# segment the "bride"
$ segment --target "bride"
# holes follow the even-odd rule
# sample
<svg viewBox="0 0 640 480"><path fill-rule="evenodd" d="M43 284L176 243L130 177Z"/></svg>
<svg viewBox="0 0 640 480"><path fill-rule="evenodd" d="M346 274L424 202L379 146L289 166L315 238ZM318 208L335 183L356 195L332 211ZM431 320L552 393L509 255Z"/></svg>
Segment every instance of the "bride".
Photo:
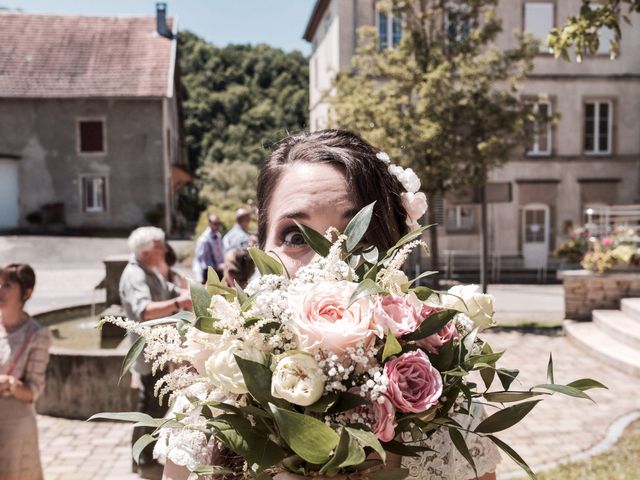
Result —
<svg viewBox="0 0 640 480"><path fill-rule="evenodd" d="M281 141L263 165L258 181L258 235L260 247L268 252L275 252L292 276L301 267L311 262L316 254L306 243L295 222L304 224L319 232L324 232L331 226L343 231L350 219L363 207L375 201L374 214L364 241L384 252L409 231L406 211L401 198L404 188L400 180L393 175L383 155L354 133L338 130L323 130L318 132L290 136ZM476 478L472 469L454 447L446 433L437 431L426 444L431 450L416 458L405 457L401 464L410 471L409 479L447 480ZM189 473L188 467L213 461L211 445L201 445L200 452L191 445L183 450L177 445L178 454L166 449L167 442L158 441L155 453L167 457L164 478L168 480L185 480ZM495 446L487 439L472 434L467 440L480 480L495 480L495 468L500 458ZM472 407L472 427L483 419L484 412L480 404ZM302 478L294 475L279 474L278 479ZM168 442L175 447L177 442Z"/></svg>

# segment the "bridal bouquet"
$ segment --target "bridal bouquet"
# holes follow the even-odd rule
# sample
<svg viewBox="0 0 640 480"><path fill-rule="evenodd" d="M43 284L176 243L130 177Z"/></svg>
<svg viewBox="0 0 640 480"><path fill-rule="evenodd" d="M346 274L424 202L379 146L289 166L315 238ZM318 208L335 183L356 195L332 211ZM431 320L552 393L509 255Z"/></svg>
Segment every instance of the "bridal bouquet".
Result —
<svg viewBox="0 0 640 480"><path fill-rule="evenodd" d="M583 391L603 385L586 378L564 385L554 383L551 359L546 383L524 390L509 390L519 371L496 366L503 352L495 352L479 335L493 324L493 298L470 286L457 286L446 292L437 292L418 284L430 271L410 280L401 269L412 249L424 247L420 237L427 227L416 228L385 252L361 243L371 218L373 205L367 206L354 217L343 233L331 230L324 236L304 225L298 225L310 247L320 255L292 279L278 260L255 248L250 253L262 276L244 289L227 287L210 268L206 286L191 284L193 314L185 312L171 318L140 324L116 318L108 319L141 336L125 359L124 372L143 350L156 369L170 363L178 366L157 385L157 395L178 399L171 419L154 419L140 413L110 413L94 416L136 422L140 425L157 427L156 433L141 438L133 451L140 451L159 435L172 447L164 432L190 431L205 445L222 445L244 459L244 467L234 472L224 466L202 465L192 469L193 476L231 473L261 480L282 471L306 475L348 475L367 470L367 478L402 479L409 473L401 468L380 470L389 453L413 457L428 449L423 443L437 430L446 429L454 445L475 470L473 459L465 442L465 434L486 436L534 477L532 472L516 451L493 435L516 424L547 394L555 392L589 399ZM482 401L503 405L471 430L469 419L472 403ZM497 382L500 389L488 391Z"/></svg>

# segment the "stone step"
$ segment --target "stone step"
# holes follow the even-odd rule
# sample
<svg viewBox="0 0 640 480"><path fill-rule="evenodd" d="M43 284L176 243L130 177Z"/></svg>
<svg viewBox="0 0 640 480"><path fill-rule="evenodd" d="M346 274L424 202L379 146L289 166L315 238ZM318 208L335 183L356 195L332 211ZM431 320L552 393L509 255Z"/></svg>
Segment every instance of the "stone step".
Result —
<svg viewBox="0 0 640 480"><path fill-rule="evenodd" d="M592 313L593 322L607 335L635 349L640 352L640 322L631 317L625 312L618 310L594 310Z"/></svg>
<svg viewBox="0 0 640 480"><path fill-rule="evenodd" d="M636 321L640 323L640 298L622 298L621 301L621 310Z"/></svg>
<svg viewBox="0 0 640 480"><path fill-rule="evenodd" d="M628 374L640 377L640 351L637 350L621 342L608 335L592 322L578 322L569 320L565 320L563 324L567 339L590 354Z"/></svg>

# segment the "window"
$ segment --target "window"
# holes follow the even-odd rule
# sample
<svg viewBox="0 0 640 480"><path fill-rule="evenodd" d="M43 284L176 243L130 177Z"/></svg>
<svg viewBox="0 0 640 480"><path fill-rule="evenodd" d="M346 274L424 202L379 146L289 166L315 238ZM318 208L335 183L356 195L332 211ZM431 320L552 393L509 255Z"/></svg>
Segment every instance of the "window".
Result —
<svg viewBox="0 0 640 480"><path fill-rule="evenodd" d="M531 105L532 114L536 118L528 126L529 142L527 148L527 155L536 156L546 156L551 155L552 139L552 126L550 120L552 112L550 102L536 102Z"/></svg>
<svg viewBox="0 0 640 480"><path fill-rule="evenodd" d="M599 45L598 46L597 54L609 54L611 46L611 41L615 39L615 35L614 31L606 27L603 27L598 30Z"/></svg>
<svg viewBox="0 0 640 480"><path fill-rule="evenodd" d="M544 243L546 240L546 209L526 209L524 218L525 222L524 229L525 243Z"/></svg>
<svg viewBox="0 0 640 480"><path fill-rule="evenodd" d="M82 153L102 153L105 151L104 146L104 122L101 120L84 120L78 122L79 144L79 151Z"/></svg>
<svg viewBox="0 0 640 480"><path fill-rule="evenodd" d="M524 23L524 30L534 36L540 43L540 51L548 51L547 42L547 37L549 33L554 26L554 4L546 2L530 2L525 4Z"/></svg>
<svg viewBox="0 0 640 480"><path fill-rule="evenodd" d="M445 227L448 232L456 231L461 232L470 232L476 230L476 208L472 205L453 205L446 208L445 215Z"/></svg>
<svg viewBox="0 0 640 480"><path fill-rule="evenodd" d="M584 150L585 154L611 154L612 124L612 103L609 101L599 101L597 102L586 102L585 107L584 142Z"/></svg>
<svg viewBox="0 0 640 480"><path fill-rule="evenodd" d="M470 9L464 4L453 4L448 6L445 15L445 26L447 34L447 38L449 42L460 42L464 41L468 38L470 31Z"/></svg>
<svg viewBox="0 0 640 480"><path fill-rule="evenodd" d="M395 48L400 42L403 35L403 30L402 19L400 16L379 11L377 15L377 25L379 45L380 49Z"/></svg>
<svg viewBox="0 0 640 480"><path fill-rule="evenodd" d="M105 177L82 177L82 197L83 211L88 212L104 212L106 209L106 181Z"/></svg>

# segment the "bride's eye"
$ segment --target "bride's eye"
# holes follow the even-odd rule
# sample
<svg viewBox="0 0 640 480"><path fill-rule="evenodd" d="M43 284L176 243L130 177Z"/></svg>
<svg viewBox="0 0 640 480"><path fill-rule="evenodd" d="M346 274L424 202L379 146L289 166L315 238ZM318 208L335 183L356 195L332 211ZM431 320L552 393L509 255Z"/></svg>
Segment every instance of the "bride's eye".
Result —
<svg viewBox="0 0 640 480"><path fill-rule="evenodd" d="M302 246L306 244L304 237L300 231L296 228L291 230L285 231L282 236L282 242L285 246L292 247L297 247Z"/></svg>

